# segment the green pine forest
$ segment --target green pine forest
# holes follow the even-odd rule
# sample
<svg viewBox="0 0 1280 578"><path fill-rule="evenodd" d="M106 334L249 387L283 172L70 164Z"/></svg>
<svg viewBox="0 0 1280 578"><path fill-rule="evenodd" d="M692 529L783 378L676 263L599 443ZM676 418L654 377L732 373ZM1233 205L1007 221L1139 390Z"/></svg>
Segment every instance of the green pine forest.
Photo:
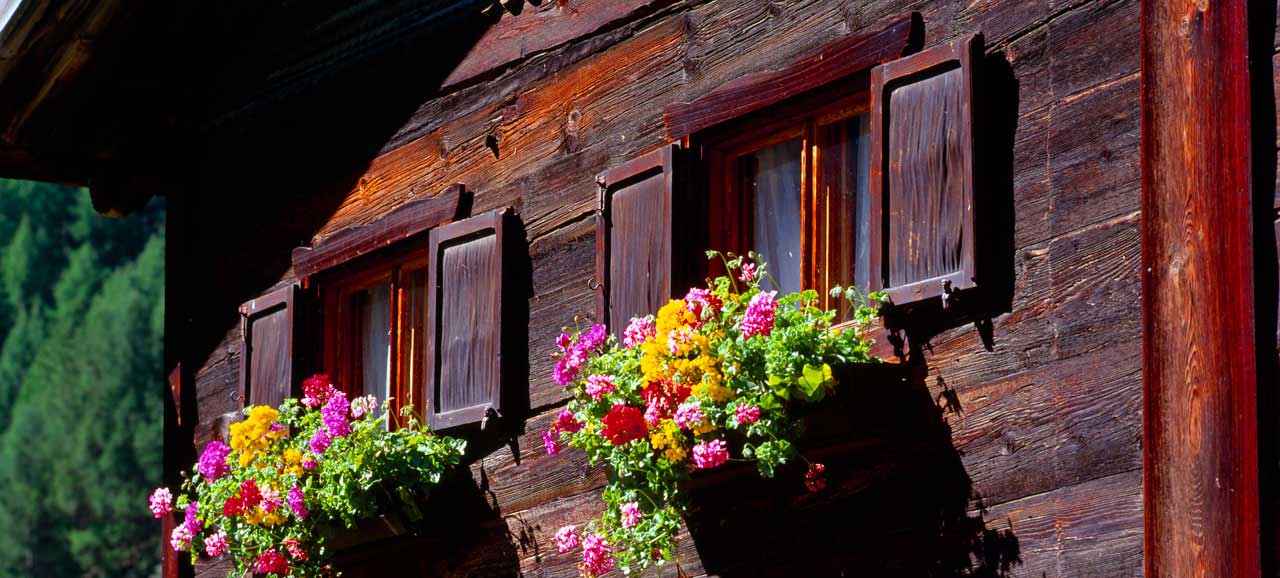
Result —
<svg viewBox="0 0 1280 578"><path fill-rule="evenodd" d="M159 199L123 219L100 218L93 209L87 190L32 182L0 180L0 577L157 576L161 527L146 509L148 493L161 479L164 288L164 203Z"/></svg>

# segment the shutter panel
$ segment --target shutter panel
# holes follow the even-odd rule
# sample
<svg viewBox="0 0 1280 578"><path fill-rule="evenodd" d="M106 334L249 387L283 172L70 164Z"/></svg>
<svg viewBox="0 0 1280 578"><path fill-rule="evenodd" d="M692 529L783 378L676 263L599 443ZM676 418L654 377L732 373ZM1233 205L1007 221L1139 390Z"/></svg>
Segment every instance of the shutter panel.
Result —
<svg viewBox="0 0 1280 578"><path fill-rule="evenodd" d="M871 213L873 238L871 249L871 289L885 289L894 305L907 305L942 295L944 308L951 292L971 288L976 285L973 168L973 55L981 50L981 40L973 35L876 67L871 74Z"/></svg>
<svg viewBox="0 0 1280 578"><path fill-rule="evenodd" d="M675 276L673 258L673 195L679 172L683 172L680 146L674 143L646 153L598 176L600 192L597 214L597 316L616 335L620 335L630 318L654 313L671 298ZM695 250L690 246L681 249Z"/></svg>
<svg viewBox="0 0 1280 578"><path fill-rule="evenodd" d="M298 377L296 370L302 366L294 360L295 349L299 348L298 333L301 318L299 306L305 293L292 284L250 301L241 306L241 349L240 370L241 396L251 405L267 405L276 407L286 398L291 396Z"/></svg>
<svg viewBox="0 0 1280 578"><path fill-rule="evenodd" d="M430 232L427 296L427 353L425 360L427 415L428 425L435 430L485 421L487 415L501 411L502 377L502 334L504 259L503 251L505 208L439 227Z"/></svg>

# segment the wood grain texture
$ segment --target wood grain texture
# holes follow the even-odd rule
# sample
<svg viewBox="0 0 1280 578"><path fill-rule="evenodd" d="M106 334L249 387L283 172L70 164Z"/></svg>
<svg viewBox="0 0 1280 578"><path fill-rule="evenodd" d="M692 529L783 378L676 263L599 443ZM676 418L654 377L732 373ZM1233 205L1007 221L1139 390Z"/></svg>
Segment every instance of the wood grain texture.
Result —
<svg viewBox="0 0 1280 578"><path fill-rule="evenodd" d="M1142 149L1144 397L1144 482L1146 575L1154 577L1205 575L1250 578L1260 576L1256 357L1254 327L1250 105L1247 2L1229 0L1210 4L1172 0L1148 0L1142 4Z"/></svg>
<svg viewBox="0 0 1280 578"><path fill-rule="evenodd" d="M295 386L294 379L294 355L296 303L299 297L299 289L294 285L290 285L245 303L240 310L242 319L241 332L241 348L242 358L240 387L241 399L247 399L249 404L277 406L292 393Z"/></svg>
<svg viewBox="0 0 1280 578"><path fill-rule="evenodd" d="M619 339L629 319L655 312L672 297L673 179L688 177L674 174L673 160L679 149L678 145L668 145L644 154L599 176L600 206L597 215L597 278L599 298L596 314Z"/></svg>
<svg viewBox="0 0 1280 578"><path fill-rule="evenodd" d="M907 16L874 33L851 36L823 46L821 50L776 71L754 73L729 82L691 102L677 102L667 105L664 115L668 139L676 140L723 122L761 109L904 54L913 35L913 26L920 25L914 16Z"/></svg>
<svg viewBox="0 0 1280 578"><path fill-rule="evenodd" d="M483 422L490 411L501 411L502 405L504 255L503 251L505 210L497 210L434 229L430 233L426 326L425 385L426 414L428 425L434 430Z"/></svg>
<svg viewBox="0 0 1280 578"><path fill-rule="evenodd" d="M947 413L948 440L979 501L965 506L973 513L984 505L986 530L1009 529L1006 512L1032 512L1011 527L1023 551L1008 576L1141 576L1141 511L1131 501L1140 495L1141 403L1138 61L1132 25L1139 11L1137 1L1097 2L1030 0L871 2L800 0L784 5L763 0L676 2L640 21L621 24L510 65L502 74L422 102L373 159L360 159L358 176L320 216L313 238L318 243L351 227L374 223L405 203L455 182L467 182L476 212L508 206L518 209L527 227L533 286L526 333L530 415L514 444L487 453L470 467L491 508L467 510L476 523L447 547L431 545L432 561L411 543L367 552L387 563L399 559L398 573L425 576L577 576L577 554L557 555L548 540L560 526L598 517L604 472L588 466L579 451L545 456L538 436L563 405L566 393L550 379L555 337L563 328L594 322L596 176L666 142L663 110L672 102L692 101L737 78L784 68L832 41L883 28L913 9L923 14L926 47L981 30L995 56L1004 59L1016 84L1012 209L1014 284L1011 311L993 318L990 345L972 326L952 327L930 338L928 395L941 403L948 390L957 396L962 414ZM880 561L851 566L850 575L912 577L911 572L878 572L895 563L900 570L920 555L893 541L894 533L929 530L905 513L917 503L966 487L927 468L915 474L901 465L910 451L868 438L860 463L830 478L843 499L881 513L841 527L867 542L855 549ZM240 362L237 339L211 341L192 356L200 406L198 440L212 439L238 414L234 395ZM776 567L728 567L713 541L684 532L683 568L696 576L787 575ZM267 256L240 252L234 259L192 266L192 278L214 287L216 278L265 261ZM853 495L912 479L932 481L927 490L883 500L897 509ZM220 244L243 230L220 224L192 233L199 243ZM704 493L699 507L723 512L731 491ZM232 323L201 319L199 330L223 336ZM831 554L813 563L853 560ZM755 510L771 515L785 506Z"/></svg>
<svg viewBox="0 0 1280 578"><path fill-rule="evenodd" d="M982 48L980 38L971 35L877 67L872 71L871 150L871 289L884 290L895 305L905 306L938 296L949 299L951 293L976 286L974 200L973 52Z"/></svg>
<svg viewBox="0 0 1280 578"><path fill-rule="evenodd" d="M484 34L443 82L442 88L447 90L501 70L512 63L566 43L638 18L639 14L650 12L670 3L673 0L575 0L568 2L550 2L525 6L522 0L516 4L522 5L520 14L504 15L486 30Z"/></svg>
<svg viewBox="0 0 1280 578"><path fill-rule="evenodd" d="M297 247L292 254L294 274L301 279L341 264L354 258L390 245L459 217L461 198L465 191L464 185L455 184L434 197L404 204L374 222L367 225L349 228L310 247Z"/></svg>

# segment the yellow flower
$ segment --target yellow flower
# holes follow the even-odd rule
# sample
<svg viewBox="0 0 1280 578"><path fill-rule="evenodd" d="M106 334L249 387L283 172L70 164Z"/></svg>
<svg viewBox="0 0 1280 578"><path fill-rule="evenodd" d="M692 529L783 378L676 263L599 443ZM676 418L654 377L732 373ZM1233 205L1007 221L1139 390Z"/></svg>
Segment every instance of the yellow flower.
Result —
<svg viewBox="0 0 1280 578"><path fill-rule="evenodd" d="M301 465L302 455L300 451L291 448L283 451L282 456L284 464L282 472L301 477L303 473L303 469Z"/></svg>
<svg viewBox="0 0 1280 578"><path fill-rule="evenodd" d="M281 439L287 436L287 430L281 428L272 432L272 427L279 415L278 411L267 406L252 406L247 420L230 425L229 431L231 438L231 448L240 452L238 460L242 467L246 467L271 445L272 440Z"/></svg>

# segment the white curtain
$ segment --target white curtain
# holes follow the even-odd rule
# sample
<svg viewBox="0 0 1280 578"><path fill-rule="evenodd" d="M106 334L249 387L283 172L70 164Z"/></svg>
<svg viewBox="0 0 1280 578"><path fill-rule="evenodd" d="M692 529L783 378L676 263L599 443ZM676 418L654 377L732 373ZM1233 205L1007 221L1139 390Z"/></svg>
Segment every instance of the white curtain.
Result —
<svg viewBox="0 0 1280 578"><path fill-rule="evenodd" d="M390 369L390 284L383 284L365 290L361 314L362 366L363 395L374 395L382 403L389 397Z"/></svg>
<svg viewBox="0 0 1280 578"><path fill-rule="evenodd" d="M763 257L778 286L765 279L761 285L767 289L777 289L780 293L799 292L801 285L800 235L801 231L801 200L800 189L802 140L796 139L765 148L755 153L757 164L754 187L753 249Z"/></svg>

